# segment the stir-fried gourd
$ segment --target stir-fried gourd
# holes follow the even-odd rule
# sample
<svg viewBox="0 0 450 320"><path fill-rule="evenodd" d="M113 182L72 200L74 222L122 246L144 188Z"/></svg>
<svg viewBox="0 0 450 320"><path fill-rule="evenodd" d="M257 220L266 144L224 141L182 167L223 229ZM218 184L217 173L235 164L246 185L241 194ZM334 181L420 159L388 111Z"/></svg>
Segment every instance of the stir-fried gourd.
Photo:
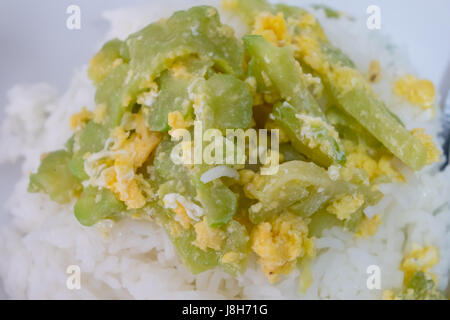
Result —
<svg viewBox="0 0 450 320"><path fill-rule="evenodd" d="M173 218L171 213L167 210L161 207L157 207L152 211L157 220L165 229L172 241L185 265L189 268L192 273L196 274L218 266L220 266L226 271L235 274L242 271L247 262L247 256L249 248L249 237L245 227L235 220L231 221L217 230L218 234L221 239L220 248L216 249L208 248L201 248L194 244L196 240L197 235L194 227L184 228L179 225ZM233 259L227 259L227 255L230 257Z"/></svg>
<svg viewBox="0 0 450 320"><path fill-rule="evenodd" d="M155 221L165 230L185 265L195 274L218 266L233 275L244 271L250 251L256 253L263 270L272 283L297 265L306 266L315 255L314 237L321 237L325 229L335 226L357 234L367 220L363 210L378 203L382 195L375 187L383 173L371 175L357 159L367 160L378 168L378 158L388 155L383 163L386 172L394 171L389 162L394 155L416 170L425 164L427 153L424 146L405 129L401 122L375 95L347 56L329 43L321 27L309 13L302 9L284 5L272 5L264 0L232 0L229 4L252 26L271 14L285 37L274 40L270 33L255 29L241 39L236 38L232 28L221 23L216 8L201 6L177 12L169 18L151 24L123 40L114 39L106 43L91 61L88 74L96 88L96 111L85 108L71 119L71 126L75 131L62 150L45 155L38 170L30 176L29 192L46 192L52 200L61 203L75 202L74 213L81 225L91 226L105 219L116 220L130 218ZM221 135L223 151L228 152L227 146L234 146L233 152L220 159L214 143L203 134L209 129ZM202 159L184 162L184 153L196 155L198 122L201 126ZM418 297L432 285L418 276L410 285ZM278 170L266 175L269 164ZM258 162L246 161L257 153ZM279 134L276 140L271 129L277 129ZM252 129L265 128L253 136ZM244 146L240 138L236 132L243 133ZM189 133L194 139L183 141ZM214 161L204 159L207 153ZM267 163L268 159L281 162Z"/></svg>
<svg viewBox="0 0 450 320"><path fill-rule="evenodd" d="M207 80L199 81L193 89L199 101L195 107L196 119L202 121L205 129L212 128L222 130L240 128L247 128L250 123L252 116L252 97L249 89L246 83L230 75L222 74L215 74Z"/></svg>
<svg viewBox="0 0 450 320"><path fill-rule="evenodd" d="M263 78L260 83L273 87L285 102L278 105L273 112L273 118L287 133L296 149L321 165L328 166L334 163L345 163L345 156L339 144L339 139L336 132L326 123L324 114L302 79L301 75L302 71L294 58L292 51L288 48L277 48L261 36L245 36L244 41L245 47L250 56L251 75L256 74L258 79Z"/></svg>
<svg viewBox="0 0 450 320"><path fill-rule="evenodd" d="M161 77L159 81L160 83L160 93L150 107L146 115L149 126L153 131L168 131L170 128L168 124L168 114L176 111L180 112L182 116L187 117L192 109L192 104L188 98L188 87L191 82L187 79L181 78L174 76L172 72L166 71Z"/></svg>
<svg viewBox="0 0 450 320"><path fill-rule="evenodd" d="M311 221L308 225L309 235L319 238L322 236L322 232L325 230L335 226L341 226L342 222L334 215L328 212L324 209L320 209L312 215L310 217Z"/></svg>
<svg viewBox="0 0 450 320"><path fill-rule="evenodd" d="M425 273L421 271L417 271L408 281L400 291L393 293L391 299L406 300L446 300L444 293L440 291L436 288L436 284L434 280L430 276Z"/></svg>
<svg viewBox="0 0 450 320"><path fill-rule="evenodd" d="M64 150L59 150L45 155L41 161L41 163L37 172L30 175L30 180L28 190L30 192L43 192L49 195L52 200L59 203L66 203L70 201L81 192L82 188L80 181L69 171L69 162L71 158L71 154Z"/></svg>
<svg viewBox="0 0 450 320"><path fill-rule="evenodd" d="M126 50L126 44L122 41L118 39L114 39L107 42L97 54L92 58L88 72L88 76L92 79L95 84L98 84L103 81L108 74L118 65L126 61L123 50Z"/></svg>
<svg viewBox="0 0 450 320"><path fill-rule="evenodd" d="M111 219L116 218L125 210L125 205L119 200L116 197L112 192L107 189L92 187L86 187L80 197L77 201L74 207L74 212L76 217L81 224L87 226L91 226L99 221L107 218Z"/></svg>
<svg viewBox="0 0 450 320"><path fill-rule="evenodd" d="M271 219L274 215L286 209L298 214L306 217L311 215L331 201L337 198L341 195L359 195L363 200L357 209L376 204L381 199L382 195L379 191L375 191L366 186L354 184L346 181L340 180L333 181L324 169L310 162L294 160L281 164L277 174L268 176L256 175L252 181L246 186L246 192L252 198L259 201L250 207L249 212L249 218L253 223L257 223ZM354 229L352 224L351 229Z"/></svg>
<svg viewBox="0 0 450 320"><path fill-rule="evenodd" d="M222 225L230 221L236 213L237 207L237 195L233 192L219 179L217 179L207 183L203 183L200 179L202 172L206 171L204 169L193 174L193 179L197 192L197 197L203 208L205 209L209 224L213 227Z"/></svg>
<svg viewBox="0 0 450 320"><path fill-rule="evenodd" d="M234 36L233 29L220 23L218 12L215 8L208 6L199 6L183 11L175 12L169 19L156 22L133 34L126 40L130 55L131 82L138 82L140 87L145 87L145 83L156 78L166 67L166 65L178 57L196 53L200 58L212 61L215 67L222 72L237 75L242 74L242 62L243 52L242 47Z"/></svg>
<svg viewBox="0 0 450 320"><path fill-rule="evenodd" d="M373 149L382 149L382 144L377 140L365 129L349 115L342 112L336 107L331 107L327 109L326 114L328 122L338 131L341 138L347 140L353 141L357 145L362 143L367 146Z"/></svg>
<svg viewBox="0 0 450 320"><path fill-rule="evenodd" d="M320 117L313 117L298 113L294 107L287 102L276 104L272 113L273 118L289 137L292 144L298 151L320 165L327 167L335 163L341 164L345 163L345 154L340 144L338 135L334 128L332 127Z"/></svg>
<svg viewBox="0 0 450 320"><path fill-rule="evenodd" d="M167 181L179 180L183 181L182 185L187 189L183 191L192 197L196 197L206 212L210 226L216 227L224 224L230 221L236 212L237 206L237 195L230 190L220 179L215 180L204 184L200 179L202 174L210 168L210 166L203 165L190 168L181 164L176 164L170 159L172 150L175 144L173 142L165 141L160 144L155 156L155 167L160 176Z"/></svg>
<svg viewBox="0 0 450 320"><path fill-rule="evenodd" d="M357 71L349 58L341 51L333 46L328 40L320 25L312 15L303 9L281 5L271 6L264 0L252 1L254 5L251 10L248 10L249 4L244 0L238 0L233 3L232 9L236 11L242 11L247 15L255 15L266 12L275 14L281 11L287 20L295 21L292 28L292 41L297 47L295 55L299 60L320 76L326 88L341 109L357 121L393 154L414 170L419 170L426 164L427 154L426 147L405 128L385 105L374 93L363 76ZM254 21L254 17L248 17L246 21Z"/></svg>
<svg viewBox="0 0 450 320"><path fill-rule="evenodd" d="M70 160L69 168L72 174L81 180L85 180L89 178L89 177L85 171L84 164L85 159L84 158L87 154L94 153L98 152L103 149L106 141L109 135L109 129L102 125L96 123L91 120L86 126L76 133L73 139L74 140L73 151L73 156Z"/></svg>

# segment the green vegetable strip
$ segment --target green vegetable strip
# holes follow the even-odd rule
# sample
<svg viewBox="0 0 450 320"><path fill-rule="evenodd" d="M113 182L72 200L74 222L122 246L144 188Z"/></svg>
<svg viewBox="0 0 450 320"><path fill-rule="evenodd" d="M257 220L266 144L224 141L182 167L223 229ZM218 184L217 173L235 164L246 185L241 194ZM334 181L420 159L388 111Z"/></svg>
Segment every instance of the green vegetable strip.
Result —
<svg viewBox="0 0 450 320"><path fill-rule="evenodd" d="M334 92L340 107L350 114L365 128L376 137L379 141L397 157L414 170L419 170L426 164L427 151L425 146L415 138L393 117L383 109L384 104L371 93L363 89L354 89L342 95L338 94L338 89L332 88ZM334 86L331 82L329 86Z"/></svg>
<svg viewBox="0 0 450 320"><path fill-rule="evenodd" d="M248 35L243 38L245 50L251 58L251 63L254 64L254 72L264 73L263 77L267 77L270 83L283 99L288 101L297 108L299 112L319 117L324 117L323 113L318 104L308 90L301 77L301 71L293 55L293 52L287 47L279 48L273 45L262 36L258 35Z"/></svg>
<svg viewBox="0 0 450 320"><path fill-rule="evenodd" d="M205 252L193 244L196 238L195 231L193 228L179 230L177 234L174 234L171 225L173 221L172 214L166 209L160 206L153 210L153 213L158 222L165 230L174 245L184 264L192 273L197 274L218 266L220 261L220 255L214 250L208 248Z"/></svg>
<svg viewBox="0 0 450 320"><path fill-rule="evenodd" d="M249 247L249 236L244 226L233 220L220 229L226 233L226 238L225 242L220 250L209 249L203 250L192 243L195 241L196 235L194 228L182 229L174 233L172 228L173 218L170 212L160 206L154 206L152 210L153 215L163 227L169 236L184 263L192 273L197 274L216 267L220 266L226 271L233 274L243 270L246 264ZM221 258L224 254L231 251L236 253L240 253L242 258L232 264L222 263Z"/></svg>
<svg viewBox="0 0 450 320"><path fill-rule="evenodd" d="M177 78L170 72L164 72L160 79L160 93L153 104L145 114L149 128L153 131L168 131L170 128L168 124L168 115L170 112L179 111L184 117L188 114L191 108L191 104L188 99L188 92L189 80Z"/></svg>
<svg viewBox="0 0 450 320"><path fill-rule="evenodd" d="M202 102L203 106L197 106L195 112L196 116L196 120L202 121L204 129L213 128L221 130L240 128L246 128L250 124L252 116L252 109L253 99L247 84L231 75L223 74L214 74L209 79L199 81L193 90L197 94L203 97Z"/></svg>
<svg viewBox="0 0 450 320"><path fill-rule="evenodd" d="M71 158L71 154L64 150L60 150L47 154L42 160L37 172L30 175L30 180L28 190L30 192L43 192L49 195L52 200L59 203L68 203L76 196L78 196L82 189L82 186L79 180L73 175L69 169L69 162Z"/></svg>
<svg viewBox="0 0 450 320"><path fill-rule="evenodd" d="M322 168L313 163L295 160L282 163L276 175L264 176L258 176L250 184L247 189L248 194L259 202L251 207L249 211L250 220L254 223L268 220L278 213L287 208L297 214L304 216L310 216L323 206L326 202L336 196L347 194L359 194L363 196L365 202L363 206L374 205L381 199L382 195L379 191L373 191L370 187L351 183L346 181L340 180L335 181L331 180L326 171Z"/></svg>
<svg viewBox="0 0 450 320"><path fill-rule="evenodd" d="M165 69L167 65L178 57L185 56L191 54L196 54L201 58L214 62L216 68L225 73L237 75L242 74L242 68L243 50L231 27L221 24L217 10L209 6L197 6L185 11L175 12L169 19L156 22L133 34L126 41L130 54L131 82L138 82L141 88L149 80L153 80Z"/></svg>
<svg viewBox="0 0 450 320"><path fill-rule="evenodd" d="M237 195L233 192L219 179L206 183L206 184L200 181L201 174L206 171L206 167L198 173L193 174L192 178L197 191L197 197L205 211L209 225L212 227L217 227L225 224L231 220L236 212L237 208ZM211 167L207 166L208 170Z"/></svg>
<svg viewBox="0 0 450 320"><path fill-rule="evenodd" d="M329 63L330 67L327 71L320 65L310 63L301 56L299 58L321 76L326 88L331 93L338 105L342 109L353 117L378 140L397 157L414 170L420 170L426 163L427 151L425 146L409 132L387 108L383 102L374 94L362 76L356 72L352 86L343 90L338 80L333 76L335 71L340 68L345 67L355 70L351 61L342 52L331 45L325 35L318 22L304 29L294 28L295 35L304 35L311 37L317 41L320 58ZM288 6L270 6L265 0L254 1L255 6L250 10L245 10L245 14L254 15L263 12L270 12L275 13L280 11L295 19L300 19L309 12L302 9ZM237 0L233 9L237 11L248 6L245 0ZM255 20L247 17L246 22Z"/></svg>
<svg viewBox="0 0 450 320"><path fill-rule="evenodd" d="M318 164L327 167L334 163L344 164L346 159L345 155L337 140L332 136L331 127L327 127L325 122L318 119L308 122L297 117L297 112L295 108L286 102L275 105L272 115L273 119L280 125L283 130L289 137L295 149L309 158ZM305 134L302 128L308 127Z"/></svg>
<svg viewBox="0 0 450 320"><path fill-rule="evenodd" d="M188 192L192 195L197 197L202 206L205 211L209 225L213 227L221 226L229 222L237 211L237 195L233 192L219 179L210 182L206 184L200 181L201 175L211 166L198 166L191 169L183 165L175 164L170 157L171 152L175 143L167 141L163 141L158 147L155 158L155 167L159 175L166 181L175 180L182 180L186 190L184 192Z"/></svg>
<svg viewBox="0 0 450 320"><path fill-rule="evenodd" d="M94 187L86 187L74 206L74 212L76 217L81 224L87 226L91 226L101 220L108 218L114 218L121 214L126 208L123 202L117 199L113 192L107 189Z"/></svg>
<svg viewBox="0 0 450 320"><path fill-rule="evenodd" d="M109 129L102 125L96 123L91 121L86 124L86 126L74 135L74 144L76 143L78 146L77 150L70 161L69 167L72 174L81 180L86 180L90 177L86 173L84 169L84 158L85 154L90 153L94 153L98 152L103 149L106 141L109 135Z"/></svg>
<svg viewBox="0 0 450 320"><path fill-rule="evenodd" d="M417 271L413 276L404 286L401 291L397 292L394 297L395 299L406 300L447 300L445 294L437 289L437 286L434 280L427 274L421 271Z"/></svg>
<svg viewBox="0 0 450 320"><path fill-rule="evenodd" d="M273 45L262 36L254 35L243 37L245 48L250 56L253 71L263 74L263 78L267 77L270 84L288 104L282 104L279 108L275 108L273 115L275 120L285 129L297 150L322 166L328 166L334 163L345 163L345 156L340 147L336 137L330 135L330 128L326 124L324 115L318 104L302 80L300 68L294 58L292 51L288 48L279 48ZM313 125L296 116L303 114L316 118Z"/></svg>
<svg viewBox="0 0 450 320"><path fill-rule="evenodd" d="M385 105L373 92L362 76L357 72L353 78L352 87L343 89L340 85L339 80L333 73L340 68L345 67L357 70L347 63L349 59L342 53L340 53L341 58L331 55L337 51L329 48L333 48L327 40L316 38L319 44L324 43L327 45L319 45L321 55L325 62L329 62L331 73L322 70L324 68L318 68L304 60L302 60L321 76L325 86L330 92L340 108L355 119L390 151L397 157L414 170L420 170L426 163L427 152L426 147L409 132L401 123L398 118L389 111ZM310 32L308 36L317 36L318 32ZM316 28L321 27L316 22ZM323 36L323 30L319 35Z"/></svg>

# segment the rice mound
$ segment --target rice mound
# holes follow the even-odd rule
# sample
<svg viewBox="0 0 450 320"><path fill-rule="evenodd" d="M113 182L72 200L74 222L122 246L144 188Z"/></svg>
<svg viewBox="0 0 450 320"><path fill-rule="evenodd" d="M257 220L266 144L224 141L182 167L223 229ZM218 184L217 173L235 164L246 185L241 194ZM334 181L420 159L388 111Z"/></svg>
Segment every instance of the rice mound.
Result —
<svg viewBox="0 0 450 320"><path fill-rule="evenodd" d="M85 67L77 71L67 92L61 96L50 86L42 83L26 86L17 86L10 90L1 131L0 144L1 148L0 161L22 160L22 176L6 206L9 221L0 228L0 275L6 292L11 298L54 299L215 299L227 298L267 299L380 299L383 290L401 287L404 274L398 269L402 258L414 242L420 245L435 245L440 251L440 261L431 271L438 276L440 289L446 289L450 264L450 210L448 202L450 191L450 167L439 173L437 164L414 175L406 169L407 184L386 184L379 187L386 196L372 211L382 214L382 223L377 233L369 238L359 238L338 228L326 229L322 238L315 240L319 256L310 264L314 282L305 294L299 291L299 270L293 272L274 285L270 285L253 257L246 271L236 279L218 269L193 276L181 263L170 241L162 229L156 223L127 219L114 224L100 223L93 227L82 227L73 215L72 204L62 206L51 201L46 195L27 193L28 175L38 167L41 153L59 149L71 135L67 119L83 106L93 110L95 88L88 78ZM440 128L438 109L433 115L398 99L392 93L392 81L399 75L412 70L405 61L405 53L387 46L388 41L361 28L356 32L358 20L338 19L326 19L322 12L314 12L321 22L331 40L353 59L360 70L367 71L370 60L379 59L382 67L382 78L374 89L393 111L399 115L408 128L422 127L441 144L437 136ZM117 37L122 38L160 17L170 16L174 9L183 9L205 1L172 2L168 5L110 11L104 15L112 24L107 38ZM81 270L81 290L69 290L66 285L69 265L78 265ZM381 271L381 290L367 288L367 267L371 265L378 265ZM234 18L221 12L222 21L233 25L240 36L246 29Z"/></svg>

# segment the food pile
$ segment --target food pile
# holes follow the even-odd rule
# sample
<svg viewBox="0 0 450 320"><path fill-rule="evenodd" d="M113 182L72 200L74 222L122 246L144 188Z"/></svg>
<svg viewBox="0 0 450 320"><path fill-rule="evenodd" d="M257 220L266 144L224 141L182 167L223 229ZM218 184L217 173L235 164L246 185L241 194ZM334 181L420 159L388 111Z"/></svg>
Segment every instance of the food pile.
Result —
<svg viewBox="0 0 450 320"><path fill-rule="evenodd" d="M310 283L309 262L316 256L315 239L320 238L323 230L338 226L360 237L368 237L376 233L381 221L380 215L366 215L366 208L376 205L383 197L377 186L381 183L406 181L398 167L405 166L417 171L439 159L439 151L423 129L408 130L394 113L390 111L371 89L371 78L356 69L354 64L341 50L330 43L315 17L303 9L282 4L272 5L260 0L225 1L225 7L240 16L252 31L241 39L236 37L232 28L221 23L216 8L201 6L174 13L171 17L151 24L122 41L117 39L107 42L91 61L88 73L96 87L96 111L83 110L71 118L70 125L74 132L64 149L44 154L38 171L30 176L29 192L45 192L54 202L74 204L74 214L82 225L92 226L102 220L143 219L155 221L164 228L185 265L195 274L217 266L234 275L244 271L250 255L255 255L268 280L273 283L297 267L302 269L302 282L306 289ZM269 146L269 153L277 153L280 164L276 173L269 175L261 173L264 163L226 165L219 161L213 164L175 164L170 155L177 144L177 128L193 132L196 120L206 129L218 129L224 136L227 129L267 129L268 136L278 129L280 146ZM403 291L386 293L386 298L440 297L428 268L408 264ZM434 89L425 83L426 91L416 85L409 91L415 79L409 77L396 87L398 95L417 100L428 109L434 106Z"/></svg>

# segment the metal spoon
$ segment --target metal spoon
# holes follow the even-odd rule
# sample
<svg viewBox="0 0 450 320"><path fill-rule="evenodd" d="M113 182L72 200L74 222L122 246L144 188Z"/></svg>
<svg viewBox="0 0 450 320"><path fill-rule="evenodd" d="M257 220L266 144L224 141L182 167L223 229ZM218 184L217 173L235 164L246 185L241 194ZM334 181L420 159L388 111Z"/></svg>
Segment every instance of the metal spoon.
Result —
<svg viewBox="0 0 450 320"><path fill-rule="evenodd" d="M446 157L446 159L444 163L441 168L441 170L444 170L449 163L450 153L449 154L450 142L450 88L447 92L446 97L443 103L443 130L441 134L444 138L444 143L443 148L444 154Z"/></svg>

